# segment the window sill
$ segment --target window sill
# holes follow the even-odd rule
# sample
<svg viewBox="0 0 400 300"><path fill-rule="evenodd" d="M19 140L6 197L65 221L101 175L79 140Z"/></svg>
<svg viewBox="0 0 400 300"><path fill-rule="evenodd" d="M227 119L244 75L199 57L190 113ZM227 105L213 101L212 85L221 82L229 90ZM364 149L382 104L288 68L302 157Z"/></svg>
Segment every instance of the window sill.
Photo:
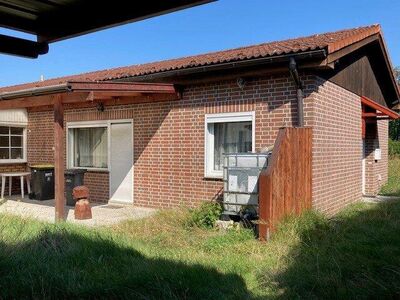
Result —
<svg viewBox="0 0 400 300"><path fill-rule="evenodd" d="M27 160L0 160L0 165L13 164L26 164L27 162Z"/></svg>
<svg viewBox="0 0 400 300"><path fill-rule="evenodd" d="M86 170L88 171L86 172L91 173L108 173L111 171L107 169L101 169L91 168Z"/></svg>
<svg viewBox="0 0 400 300"><path fill-rule="evenodd" d="M223 176L217 175L205 175L203 178L203 179L208 180L212 180L221 181L223 180Z"/></svg>
<svg viewBox="0 0 400 300"><path fill-rule="evenodd" d="M87 167L89 168L81 167L72 167L69 169L78 169L82 170L83 169L88 171L86 172L98 172L109 173L109 169L101 168L91 168Z"/></svg>

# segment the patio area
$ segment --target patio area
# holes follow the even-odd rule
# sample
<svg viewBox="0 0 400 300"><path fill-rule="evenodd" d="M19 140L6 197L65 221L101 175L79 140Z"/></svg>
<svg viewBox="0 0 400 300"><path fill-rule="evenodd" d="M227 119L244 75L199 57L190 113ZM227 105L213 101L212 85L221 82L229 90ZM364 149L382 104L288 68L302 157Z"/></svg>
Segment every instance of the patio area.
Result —
<svg viewBox="0 0 400 300"><path fill-rule="evenodd" d="M107 204L91 203L92 211L92 219L84 220L75 220L73 207L66 206L65 211L65 218L67 222L89 226L106 226L116 224L122 221L133 219L139 219L148 217L155 213L155 209L122 205L112 204ZM36 200L32 200L27 197L22 198L21 195L14 195L10 197L6 196L5 199L0 199L0 213L6 213L16 215L27 218L33 218L42 221L54 223L55 221L55 200L50 200L40 201Z"/></svg>

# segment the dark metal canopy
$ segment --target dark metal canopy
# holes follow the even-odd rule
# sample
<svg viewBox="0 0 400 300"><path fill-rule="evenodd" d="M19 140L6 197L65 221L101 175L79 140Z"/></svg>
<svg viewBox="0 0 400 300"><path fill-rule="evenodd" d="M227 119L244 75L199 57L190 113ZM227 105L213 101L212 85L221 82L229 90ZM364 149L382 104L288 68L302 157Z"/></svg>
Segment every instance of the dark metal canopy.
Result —
<svg viewBox="0 0 400 300"><path fill-rule="evenodd" d="M210 2L215 0L166 0L128 1L120 0L108 1L76 0L0 0L0 27L3 27L32 34L37 36L37 41L30 41L0 34L0 52L15 55L35 58L39 55L47 53L49 43L126 23L133 22L190 7Z"/></svg>

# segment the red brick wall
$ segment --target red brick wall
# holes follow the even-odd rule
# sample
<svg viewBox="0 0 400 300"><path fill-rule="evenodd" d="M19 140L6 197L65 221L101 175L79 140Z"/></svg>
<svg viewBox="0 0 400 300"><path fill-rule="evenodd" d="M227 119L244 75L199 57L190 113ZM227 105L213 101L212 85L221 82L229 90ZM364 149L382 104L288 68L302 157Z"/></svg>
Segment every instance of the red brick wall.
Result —
<svg viewBox="0 0 400 300"><path fill-rule="evenodd" d="M296 125L296 93L291 79L285 75L249 80L243 90L239 89L235 80L186 87L183 95L183 99L179 101L107 107L104 112L99 112L95 109L67 109L65 113L65 121L86 121L104 119L134 119L134 204L156 207L171 207L181 205L193 206L200 201L219 197L223 181L204 178L204 114L210 113L249 111L256 111L256 150L273 144L279 127ZM28 138L28 162L33 163L51 162L53 158L53 133L52 112L31 112L29 113ZM85 177L85 183L90 188L92 201L104 202L108 200L108 172L89 172ZM306 125L311 119L311 106L306 100L305 109ZM312 77L304 77L307 84L313 87Z"/></svg>
<svg viewBox="0 0 400 300"><path fill-rule="evenodd" d="M318 78L316 89L309 97L312 98L314 119L313 126L313 206L320 211L328 213L334 213L347 204L361 199L362 195L361 186L361 175L362 143L361 120L361 106L360 97L353 93L346 90L331 82Z"/></svg>
<svg viewBox="0 0 400 300"><path fill-rule="evenodd" d="M139 205L157 207L175 207L180 205L193 206L203 200L208 200L219 197L222 189L222 180L204 178L204 117L208 113L256 111L256 151L274 143L277 132L280 127L297 125L296 92L291 79L286 74L248 80L243 90L239 89L234 80L189 86L185 87L182 100L178 101L107 107L104 112L99 112L95 109L66 109L65 122L106 119L133 119L134 129L134 204ZM314 126L313 190L314 206L324 212L334 213L346 204L361 199L361 157L362 153L361 126L361 104L358 96L330 82L326 82L316 76L302 76L305 84L305 126ZM52 111L47 112L29 112L28 153L29 162L46 162L52 159L53 152L52 148L53 136ZM108 198L109 177L107 172L89 172L85 177L85 183L90 188L92 201L106 202ZM380 168L386 168L383 160Z"/></svg>
<svg viewBox="0 0 400 300"><path fill-rule="evenodd" d="M296 109L295 90L290 78L286 76L276 76L248 81L244 89L240 90L237 86L235 81L227 81L186 87L181 101L155 104L141 104L135 107L135 179L134 195L136 204L148 206L165 207L177 206L182 204L192 206L203 200L208 200L216 198L220 195L223 181L204 178L204 154L205 114L212 113L251 111L256 111L256 128L255 137L257 150L274 143L278 129L283 126L293 126L297 121L294 113ZM306 123L312 115L306 112ZM306 84L310 85L311 79L307 78ZM308 102L305 109L309 110Z"/></svg>
<svg viewBox="0 0 400 300"><path fill-rule="evenodd" d="M381 186L387 181L388 175L388 120L379 120L377 123L377 134L372 130L366 132L366 177L365 194L368 196L375 196L379 191ZM374 151L377 148L381 149L381 160L375 160Z"/></svg>
<svg viewBox="0 0 400 300"><path fill-rule="evenodd" d="M376 163L376 166L375 171L378 178L380 174L380 181L377 177L378 182L378 186L377 193L378 191L382 185L386 183L388 179L388 145L389 133L388 124L389 124L388 120L380 120L376 123L378 123L378 136L379 146L381 150L382 157L383 158Z"/></svg>
<svg viewBox="0 0 400 300"><path fill-rule="evenodd" d="M54 129L53 120L53 111L42 112L28 113L27 152L28 164L35 164L54 163L54 137L53 133Z"/></svg>

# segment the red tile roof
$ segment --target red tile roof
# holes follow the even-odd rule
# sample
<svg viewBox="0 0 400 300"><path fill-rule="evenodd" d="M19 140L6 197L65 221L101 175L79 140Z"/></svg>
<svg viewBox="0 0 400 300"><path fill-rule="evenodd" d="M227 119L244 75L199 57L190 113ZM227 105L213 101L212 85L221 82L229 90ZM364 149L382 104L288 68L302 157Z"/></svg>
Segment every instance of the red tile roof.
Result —
<svg viewBox="0 0 400 300"><path fill-rule="evenodd" d="M328 55L329 54L377 33L381 33L381 29L379 25L371 25L371 26L355 28L298 38L266 43L222 51L150 63L109 69L70 76L61 77L47 80L0 88L0 92L6 92L43 86L47 86L59 84L69 81L101 81L118 79L162 72L223 63L247 60L257 58L270 57L278 55L302 52L321 49L326 49Z"/></svg>

